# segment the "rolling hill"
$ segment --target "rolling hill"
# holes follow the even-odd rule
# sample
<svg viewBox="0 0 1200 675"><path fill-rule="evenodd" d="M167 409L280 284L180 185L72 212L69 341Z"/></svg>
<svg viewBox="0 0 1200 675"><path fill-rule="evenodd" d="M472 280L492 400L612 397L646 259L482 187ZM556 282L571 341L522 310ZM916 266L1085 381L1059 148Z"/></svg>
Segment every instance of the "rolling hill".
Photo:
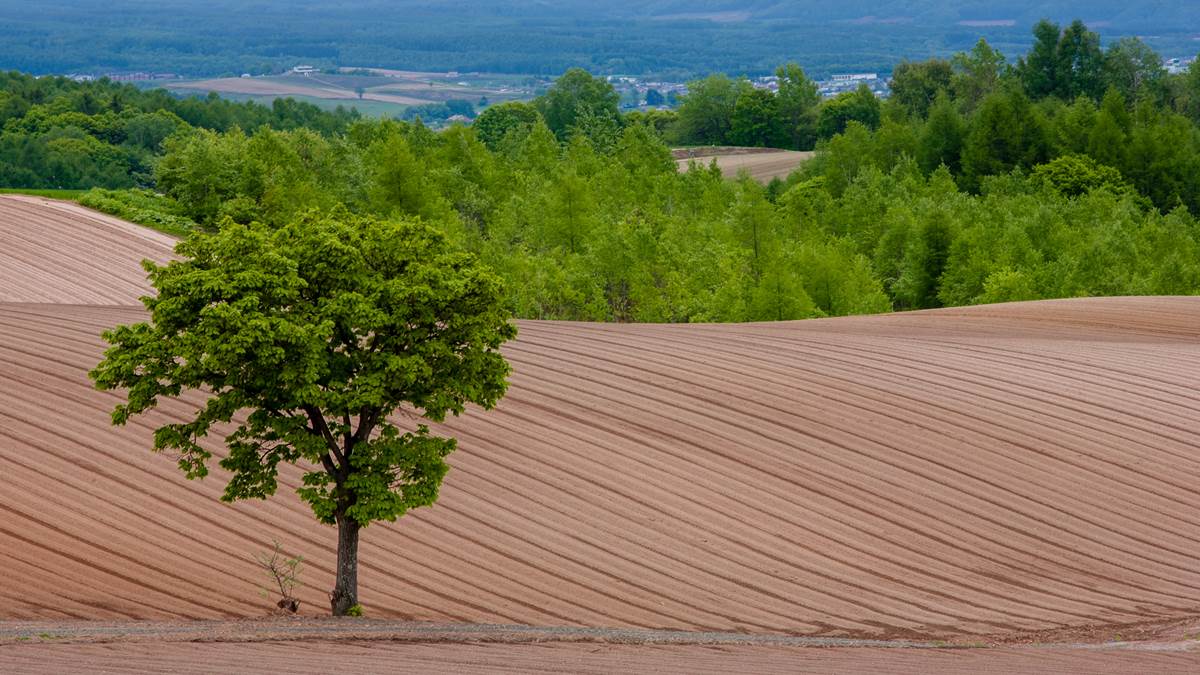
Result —
<svg viewBox="0 0 1200 675"><path fill-rule="evenodd" d="M515 368L510 393L495 412L455 419L443 429L462 439L438 505L363 532L361 596L372 616L440 621L693 629L882 638L955 638L1192 617L1200 606L1200 394L1200 298L1114 298L1066 300L775 324L678 326L520 321L520 337L505 350ZM222 504L220 470L204 481L186 482L170 457L149 453L151 425L183 414L197 399L165 403L156 415L120 430L107 424L115 396L92 390L85 374L100 358L102 329L143 318L135 258L165 258L169 241L75 207L0 197L0 237L22 243L33 229L53 237L53 251L30 243L0 249L0 288L26 277L38 279L0 298L0 556L7 582L0 586L0 619L171 619L260 616L267 610L252 557L275 541L306 558L302 612L322 613L332 567L333 530L318 525L294 494L298 472L284 472L280 495L268 502ZM13 272L19 260L37 273Z"/></svg>

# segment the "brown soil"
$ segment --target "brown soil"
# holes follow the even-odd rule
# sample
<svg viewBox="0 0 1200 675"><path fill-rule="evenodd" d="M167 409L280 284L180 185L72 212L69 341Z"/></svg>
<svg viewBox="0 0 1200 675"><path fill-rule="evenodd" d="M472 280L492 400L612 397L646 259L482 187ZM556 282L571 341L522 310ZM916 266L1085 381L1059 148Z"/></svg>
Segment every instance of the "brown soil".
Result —
<svg viewBox="0 0 1200 675"><path fill-rule="evenodd" d="M1 195L0 200L0 302L45 302L71 304L137 304L139 297L152 291L140 266L141 260L148 258L161 263L170 257L175 241L172 237L85 208L73 203L20 195Z"/></svg>
<svg viewBox="0 0 1200 675"><path fill-rule="evenodd" d="M347 669L375 672L389 663L402 663L414 672L616 672L833 672L1053 672L1076 673L1137 672L1186 673L1200 667L1200 652L1195 641L1111 643L1100 645L1041 645L992 649L931 644L877 643L847 640L621 629L592 629L392 623L368 620L279 619L266 621L138 623L65 622L46 624L0 623L0 669L7 673L76 671L84 667L105 672L139 672L151 669L178 672L331 672Z"/></svg>
<svg viewBox="0 0 1200 675"><path fill-rule="evenodd" d="M1200 601L1200 395L1200 298L1113 298L1043 302L792 323L688 326L520 322L521 337L505 350L515 368L509 395L495 412L467 414L444 427L461 439L439 505L364 531L361 598L372 617L444 622L671 629L871 639L953 640L960 643L1103 642L1172 633L1174 642L1190 640ZM169 240L73 207L9 197L0 201L0 277L0 438L0 620L45 622L262 617L272 605L256 594L263 580L251 556L275 540L306 557L301 614L322 612L332 565L333 531L318 525L293 494L300 473L284 471L279 495L269 501L229 505L218 502L224 475L186 482L170 458L149 453L151 428L189 413L199 400L165 401L157 413L118 430L107 423L116 396L92 391L85 373L100 359L100 330L144 318L135 298L146 291L131 260L168 255ZM679 654L654 647L605 648L594 663L583 646L474 649L385 644L340 649L478 668L481 656L512 665L542 653L561 667L604 662L649 671ZM308 665L319 646L163 646L163 664L184 668L223 663L244 668L254 654L291 653ZM116 664L152 648L11 644L0 649L14 670L60 658ZM1025 651L1001 652L992 666L952 651L938 667L1018 669L1033 663ZM728 648L769 668L820 656L770 646ZM858 652L814 668L853 670L929 657ZM725 667L719 651L692 646L690 671ZM1101 667L1091 651L1052 662L1069 671ZM1173 664L1139 661L1159 673ZM1128 663L1106 652L1104 663Z"/></svg>
<svg viewBox="0 0 1200 675"><path fill-rule="evenodd" d="M1122 673L1191 674L1200 670L1200 656L1194 652L1099 651L1092 649L919 650L905 651L891 649L658 646L567 643L536 644L360 642L313 642L62 645L43 644L0 649L0 667L10 674L79 672L140 673L149 671L179 673L283 673L383 672L396 669L417 673L552 673L607 674L617 672L698 674L703 673L818 673L924 675L931 673L974 675L982 673Z"/></svg>
<svg viewBox="0 0 1200 675"><path fill-rule="evenodd" d="M679 171L687 171L693 162L705 167L714 160L727 178L735 178L744 170L755 180L766 184L775 178L784 179L795 170L805 161L813 157L815 153L810 151L793 151L762 148L712 147L689 149L678 149L673 152Z"/></svg>

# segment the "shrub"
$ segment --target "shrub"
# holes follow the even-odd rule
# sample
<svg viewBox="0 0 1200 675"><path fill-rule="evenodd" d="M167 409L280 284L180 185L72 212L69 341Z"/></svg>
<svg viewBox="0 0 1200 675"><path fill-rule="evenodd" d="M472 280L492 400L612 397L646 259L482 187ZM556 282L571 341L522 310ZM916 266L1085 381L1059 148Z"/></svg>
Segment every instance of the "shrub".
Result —
<svg viewBox="0 0 1200 675"><path fill-rule="evenodd" d="M144 189L114 190L95 188L81 195L77 200L81 205L175 236L185 236L198 227L193 221L176 213L173 201L166 197Z"/></svg>

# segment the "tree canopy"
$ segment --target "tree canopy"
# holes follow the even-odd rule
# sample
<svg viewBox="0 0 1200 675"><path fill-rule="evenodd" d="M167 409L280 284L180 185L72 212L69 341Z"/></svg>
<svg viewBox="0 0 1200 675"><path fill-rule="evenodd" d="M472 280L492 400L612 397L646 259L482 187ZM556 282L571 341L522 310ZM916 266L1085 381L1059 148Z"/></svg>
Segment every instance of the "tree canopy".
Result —
<svg viewBox="0 0 1200 675"><path fill-rule="evenodd" d="M176 452L187 478L204 478L212 452L199 442L219 425L233 425L225 437L228 453L218 464L230 474L223 500L267 498L277 492L279 463L300 465L304 485L298 492L321 522L339 527L337 580L331 596L333 614L345 614L357 601L357 546L359 529L379 520L392 521L410 509L433 504L447 467L444 457L455 448L455 439L433 435L426 424L399 426L395 414L402 410L435 422L462 412L468 402L490 409L504 395L509 367L498 348L516 332L503 305L500 281L470 254L455 249L440 232L416 220L383 221L337 210L325 215L313 212L275 228L226 221L216 234L197 234L176 246L180 259L164 265L144 264L157 294L144 299L149 321L108 330L104 337L112 345L91 375L99 389L124 389L127 399L112 412L118 426L156 407L162 398L194 392L205 400L191 420L161 425L154 433L154 450Z"/></svg>

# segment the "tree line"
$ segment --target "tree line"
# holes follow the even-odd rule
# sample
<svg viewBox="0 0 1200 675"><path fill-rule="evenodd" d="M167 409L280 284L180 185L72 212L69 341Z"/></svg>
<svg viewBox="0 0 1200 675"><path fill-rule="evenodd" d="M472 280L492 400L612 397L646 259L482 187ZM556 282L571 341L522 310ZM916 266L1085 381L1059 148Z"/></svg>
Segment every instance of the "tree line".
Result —
<svg viewBox="0 0 1200 675"><path fill-rule="evenodd" d="M777 320L1026 299L1119 294L1194 293L1200 290L1196 215L1200 197L1199 68L1171 77L1133 40L1100 51L1093 33L1045 24L1030 53L1011 65L985 42L949 60L908 64L897 70L893 97L883 102L859 91L821 102L799 66L783 66L777 94L716 77L691 89L678 112L619 113L617 92L603 79L571 69L536 101L490 106L470 125L435 132L416 121L322 118L328 127L289 126L284 119L245 125L183 126L165 137L141 182L154 191L92 195L93 203L163 223L193 222L207 229L257 222L280 228L310 213L339 209L374 218L419 218L438 227L506 279L506 304L518 316L529 318L668 322ZM679 173L667 142L702 128L694 120L729 120L721 134L756 127L745 120L767 119L785 144L814 143L819 153L785 181L725 180L714 166L698 163ZM730 117L692 115L730 97L734 93Z"/></svg>
<svg viewBox="0 0 1200 675"><path fill-rule="evenodd" d="M36 77L15 72L0 72L0 187L39 189L67 189L149 187L153 185L153 167L168 137L196 129L226 131L235 128L252 131L264 127L276 129L308 129L324 135L342 133L361 115L344 107L330 112L293 99L277 99L272 106L228 101L215 95L179 98L163 90L144 90L107 81L77 82L61 77Z"/></svg>

